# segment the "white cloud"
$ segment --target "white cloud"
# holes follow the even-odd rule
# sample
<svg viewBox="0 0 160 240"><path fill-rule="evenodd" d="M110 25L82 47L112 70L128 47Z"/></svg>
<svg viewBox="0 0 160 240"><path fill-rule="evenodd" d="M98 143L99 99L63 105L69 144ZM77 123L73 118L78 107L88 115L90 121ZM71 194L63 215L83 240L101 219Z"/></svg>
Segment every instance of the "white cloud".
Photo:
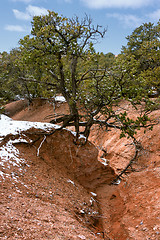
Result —
<svg viewBox="0 0 160 240"><path fill-rule="evenodd" d="M28 4L29 3L33 1L31 0L11 0L14 2L23 2Z"/></svg>
<svg viewBox="0 0 160 240"><path fill-rule="evenodd" d="M26 9L26 11L24 12L22 12L16 9L13 9L13 12L16 18L22 20L31 20L33 16L46 15L48 13L47 9L40 7L29 5Z"/></svg>
<svg viewBox="0 0 160 240"><path fill-rule="evenodd" d="M23 32L27 30L23 27L19 25L6 25L5 28L5 30L10 31L19 32Z"/></svg>
<svg viewBox="0 0 160 240"><path fill-rule="evenodd" d="M149 14L150 19L153 21L154 21L158 22L160 18L160 9L158 9L152 13Z"/></svg>
<svg viewBox="0 0 160 240"><path fill-rule="evenodd" d="M106 8L138 8L146 6L153 3L154 0L81 0L84 4L91 8L99 9Z"/></svg>
<svg viewBox="0 0 160 240"><path fill-rule="evenodd" d="M31 18L31 16L27 13L22 12L16 9L13 9L13 12L14 14L17 19L26 20L30 20Z"/></svg>
<svg viewBox="0 0 160 240"><path fill-rule="evenodd" d="M42 7L40 7L29 5L26 9L26 10L32 17L35 16L44 15L48 14L48 13L47 9L46 9Z"/></svg>
<svg viewBox="0 0 160 240"><path fill-rule="evenodd" d="M115 13L111 14L106 14L107 17L115 18L122 22L123 23L125 27L131 27L131 28L135 27L135 28L140 26L143 22L144 21L140 18L134 15L130 14L124 14Z"/></svg>

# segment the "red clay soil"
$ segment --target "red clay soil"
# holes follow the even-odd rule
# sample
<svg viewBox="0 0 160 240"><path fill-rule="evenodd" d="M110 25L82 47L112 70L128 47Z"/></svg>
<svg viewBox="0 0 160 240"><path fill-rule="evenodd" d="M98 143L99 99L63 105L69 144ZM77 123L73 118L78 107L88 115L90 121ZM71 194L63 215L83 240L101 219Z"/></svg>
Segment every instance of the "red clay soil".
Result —
<svg viewBox="0 0 160 240"><path fill-rule="evenodd" d="M139 152L138 160L133 164L134 172L132 171L126 176L124 178L118 186L103 185L96 191L101 208L103 213L106 217L103 222L103 227L111 239L120 240L128 239L143 240L143 239L150 240L148 239L156 240L160 239L160 124L156 125L152 131L147 130L146 135L142 130L138 132L136 137L141 143L143 148ZM134 156L135 152L134 148L130 139L119 138L119 133L116 129L109 132L101 131L95 127L92 132L90 139L99 149L106 149L106 154L101 150L99 151L99 155L105 157L109 165L114 169L116 173L120 173ZM160 120L160 110L156 110L151 114L155 119ZM123 108L129 109L128 104L123 102ZM130 111L130 115L134 115L134 111Z"/></svg>
<svg viewBox="0 0 160 240"><path fill-rule="evenodd" d="M19 149L21 158L26 160L24 164L15 164L3 166L4 176L7 176L2 180L1 197L1 226L0 233L1 239L102 239L103 234L102 231L101 215L97 201L90 191L95 188L99 181L98 179L100 172L106 172L106 177L102 180L108 184L114 176L113 170L108 167L104 167L103 165L96 161L97 157L97 149L90 143L81 147L77 146L73 143L74 137L71 133L65 130L58 132L51 136L47 136L41 147L38 156L37 151L43 139L43 136L37 141L35 141L39 135L35 128L16 136L9 136L3 141L4 146L7 141L21 138L30 139L29 143L19 143L14 146ZM92 175L92 169L96 168L97 172Z"/></svg>
<svg viewBox="0 0 160 240"><path fill-rule="evenodd" d="M15 120L30 121L49 122L53 117L54 115L63 114L68 112L68 108L67 103L64 103L51 101L40 99L36 99L30 104L25 100L21 100L7 104L5 108L5 111L7 115L8 116Z"/></svg>
<svg viewBox="0 0 160 240"><path fill-rule="evenodd" d="M73 142L74 137L69 131L63 130L47 137L41 146L39 156L37 156L37 150L44 138L34 129L24 133L26 138L32 139L32 144L20 143L16 145L20 152L20 157L25 159L25 164L21 165L22 172L16 165L6 166L6 178L2 179L1 208L1 218L0 239L87 239L136 240L160 240L160 125L156 125L152 131L147 131L145 135L142 130L137 133L137 139L142 142L143 149L140 150L137 162L133 164L135 171L132 171L126 175L119 185L114 185L110 184L115 177L115 173L120 173L129 162L134 155L134 149L130 139L119 139L119 133L116 129L109 132L103 132L95 127L92 130L90 141L84 146L75 145ZM52 104L44 100L36 100L33 104L17 111L18 105L22 105L22 101L10 104L6 106L6 110L9 116L16 120L23 120L47 122L46 116L55 114L66 113L68 110L66 103L60 103ZM156 110L153 114L158 120L160 117L160 110ZM109 164L105 166L98 161L103 154L103 160ZM121 104L127 109L130 107L126 101ZM3 142L4 145L13 136L9 136ZM130 110L130 114L134 116L134 111ZM106 150L105 155L102 149ZM98 195L93 195L92 191Z"/></svg>

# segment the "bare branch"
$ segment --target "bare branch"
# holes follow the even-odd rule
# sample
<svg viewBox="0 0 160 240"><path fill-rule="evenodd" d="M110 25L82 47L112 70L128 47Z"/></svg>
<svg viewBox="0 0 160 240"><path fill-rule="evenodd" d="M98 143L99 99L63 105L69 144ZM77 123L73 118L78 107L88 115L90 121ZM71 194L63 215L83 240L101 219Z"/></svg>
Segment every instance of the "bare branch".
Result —
<svg viewBox="0 0 160 240"><path fill-rule="evenodd" d="M124 174L126 174L127 171L129 167L132 169L132 164L136 161L138 157L139 151L143 149L141 143L136 141L136 139L134 139L132 143L134 145L135 149L135 153L134 155L127 165L121 172L112 182L112 184L115 184L117 181L121 179Z"/></svg>

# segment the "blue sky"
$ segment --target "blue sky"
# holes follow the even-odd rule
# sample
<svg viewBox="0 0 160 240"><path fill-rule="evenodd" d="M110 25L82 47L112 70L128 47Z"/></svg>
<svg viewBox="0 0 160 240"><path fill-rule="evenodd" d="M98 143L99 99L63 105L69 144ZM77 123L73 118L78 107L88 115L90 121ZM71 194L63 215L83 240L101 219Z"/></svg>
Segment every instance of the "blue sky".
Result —
<svg viewBox="0 0 160 240"><path fill-rule="evenodd" d="M160 0L1 0L0 13L0 52L6 51L9 52L13 48L17 47L19 39L30 33L31 27L31 21L33 16L36 15L46 14L48 9L59 13L67 17L72 17L74 14L81 18L86 14L87 14L93 19L93 23L101 25L108 29L105 38L99 43L95 47L96 51L107 53L110 52L117 54L121 52L121 47L127 43L125 37L131 34L134 29L140 25L145 22L150 22L157 23L160 18Z"/></svg>

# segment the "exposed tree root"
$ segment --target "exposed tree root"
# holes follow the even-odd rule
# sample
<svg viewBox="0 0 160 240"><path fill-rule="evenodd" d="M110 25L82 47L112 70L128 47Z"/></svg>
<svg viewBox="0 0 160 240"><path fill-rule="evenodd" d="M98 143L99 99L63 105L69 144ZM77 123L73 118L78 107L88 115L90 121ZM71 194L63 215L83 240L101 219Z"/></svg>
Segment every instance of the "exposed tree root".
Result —
<svg viewBox="0 0 160 240"><path fill-rule="evenodd" d="M135 146L135 153L133 157L129 162L127 165L121 172L111 183L112 184L117 184L117 181L122 179L124 174L125 174L129 173L127 172L130 167L131 171L135 171L137 170L133 169L132 165L138 158L140 150L144 149L143 148L140 142L138 142L135 138L132 144Z"/></svg>

